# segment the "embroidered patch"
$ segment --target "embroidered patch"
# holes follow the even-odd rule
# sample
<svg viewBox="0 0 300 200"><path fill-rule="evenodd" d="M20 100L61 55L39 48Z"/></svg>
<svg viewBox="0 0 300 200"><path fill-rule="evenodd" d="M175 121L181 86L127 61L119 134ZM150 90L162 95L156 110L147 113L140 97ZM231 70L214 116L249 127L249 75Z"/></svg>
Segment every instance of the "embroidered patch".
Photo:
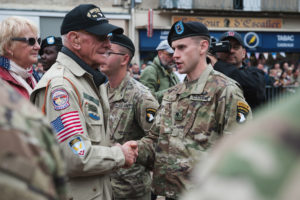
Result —
<svg viewBox="0 0 300 200"><path fill-rule="evenodd" d="M238 123L244 123L246 120L246 118L248 114L250 109L249 105L248 105L245 103L241 101L238 101L237 104L237 115L236 119Z"/></svg>
<svg viewBox="0 0 300 200"><path fill-rule="evenodd" d="M86 151L84 143L81 137L79 136L73 139L69 142L69 145L71 149L75 155L84 156Z"/></svg>
<svg viewBox="0 0 300 200"><path fill-rule="evenodd" d="M147 108L146 111L146 121L150 123L151 123L155 120L154 119L156 113L156 109L151 108Z"/></svg>
<svg viewBox="0 0 300 200"><path fill-rule="evenodd" d="M176 33L180 35L181 34L184 32L184 27L182 23L182 21L180 21L175 25L175 29Z"/></svg>
<svg viewBox="0 0 300 200"><path fill-rule="evenodd" d="M57 89L53 91L52 90L51 96L52 102L55 110L62 110L70 106L69 101L69 96L67 92L63 89Z"/></svg>
<svg viewBox="0 0 300 200"><path fill-rule="evenodd" d="M59 142L60 143L73 136L77 134L83 134L83 128L81 124L78 111L74 111L72 112L64 113L51 122L51 124L56 133L56 137Z"/></svg>
<svg viewBox="0 0 300 200"><path fill-rule="evenodd" d="M83 97L88 100L93 102L99 106L99 100L98 100L95 98L85 93L83 93Z"/></svg>

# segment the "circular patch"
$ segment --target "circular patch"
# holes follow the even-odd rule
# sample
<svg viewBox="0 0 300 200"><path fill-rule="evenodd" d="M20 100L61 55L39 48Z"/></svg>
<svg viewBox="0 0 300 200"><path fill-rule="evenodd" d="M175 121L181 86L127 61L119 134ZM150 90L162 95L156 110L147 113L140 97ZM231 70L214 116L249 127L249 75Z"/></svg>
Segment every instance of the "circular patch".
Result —
<svg viewBox="0 0 300 200"><path fill-rule="evenodd" d="M245 35L244 40L244 42L245 46L249 48L253 48L257 47L259 43L259 39L258 35L254 32L249 32Z"/></svg>
<svg viewBox="0 0 300 200"><path fill-rule="evenodd" d="M184 32L184 27L182 23L182 21L180 21L175 25L175 29L176 33L180 35L181 34Z"/></svg>
<svg viewBox="0 0 300 200"><path fill-rule="evenodd" d="M69 101L69 96L67 92L63 89L57 89L53 91L52 90L51 96L52 102L55 110L62 110L70 106Z"/></svg>

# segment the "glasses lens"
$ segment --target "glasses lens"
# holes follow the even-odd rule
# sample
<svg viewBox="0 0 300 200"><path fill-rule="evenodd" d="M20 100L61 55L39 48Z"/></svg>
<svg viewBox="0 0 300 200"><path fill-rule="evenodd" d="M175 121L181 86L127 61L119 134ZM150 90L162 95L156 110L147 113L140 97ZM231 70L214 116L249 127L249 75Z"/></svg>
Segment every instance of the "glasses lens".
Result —
<svg viewBox="0 0 300 200"><path fill-rule="evenodd" d="M41 43L41 38L38 38L37 41L40 46Z"/></svg>
<svg viewBox="0 0 300 200"><path fill-rule="evenodd" d="M28 38L28 44L31 46L35 45L36 41L36 39L34 38Z"/></svg>

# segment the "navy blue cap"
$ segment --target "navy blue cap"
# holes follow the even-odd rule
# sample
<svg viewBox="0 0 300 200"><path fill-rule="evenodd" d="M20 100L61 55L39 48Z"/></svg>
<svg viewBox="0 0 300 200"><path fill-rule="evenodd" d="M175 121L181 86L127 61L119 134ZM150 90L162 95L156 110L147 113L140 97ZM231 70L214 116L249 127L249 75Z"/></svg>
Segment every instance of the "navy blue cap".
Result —
<svg viewBox="0 0 300 200"><path fill-rule="evenodd" d="M224 41L230 39L228 38L233 38L237 40L243 47L245 46L242 38L240 34L234 31L230 31L223 33L219 39L220 41Z"/></svg>
<svg viewBox="0 0 300 200"><path fill-rule="evenodd" d="M208 30L206 26L200 22L194 21L182 22L184 21L178 21L173 24L170 30L168 37L168 42L170 47L173 41L187 37L196 36L206 36L210 38L210 35Z"/></svg>
<svg viewBox="0 0 300 200"><path fill-rule="evenodd" d="M123 29L119 27L109 24L108 20L104 15L100 9L100 8L92 4L82 4L74 8L68 13L66 15L63 20L61 27L61 35L67 34L68 32L73 31L84 30L92 34L100 36L106 35L110 33L119 33L119 34L123 33Z"/></svg>
<svg viewBox="0 0 300 200"><path fill-rule="evenodd" d="M133 43L130 38L129 39L126 35L122 34L112 34L112 37L110 39L111 43L117 44L126 48L129 49L132 54L133 56L135 52L135 48Z"/></svg>

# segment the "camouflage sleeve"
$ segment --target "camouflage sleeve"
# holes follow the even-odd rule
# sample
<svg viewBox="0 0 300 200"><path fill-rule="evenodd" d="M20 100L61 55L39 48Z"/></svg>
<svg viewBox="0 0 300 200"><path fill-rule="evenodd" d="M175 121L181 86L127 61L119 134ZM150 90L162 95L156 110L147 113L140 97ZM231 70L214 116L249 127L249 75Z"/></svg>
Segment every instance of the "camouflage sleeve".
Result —
<svg viewBox="0 0 300 200"><path fill-rule="evenodd" d="M139 152L137 160L137 162L149 168L153 168L153 166L155 158L155 148L158 140L160 127L160 113L159 110L156 114L156 116L152 125L149 131L145 137L138 141L138 146Z"/></svg>
<svg viewBox="0 0 300 200"><path fill-rule="evenodd" d="M266 107L258 113L254 120L244 126L234 130L234 133L243 132L243 134L238 134L223 139L223 140L210 155L206 162L198 165L193 175L194 188L184 194L181 200L205 200L209 199L218 200L231 200L236 199L251 200L256 199L267 200L276 199L280 200L293 199L299 199L300 195L299 190L300 159L299 155L300 137L300 125L299 121L300 113L300 92L292 98L286 98L279 104L270 107Z"/></svg>
<svg viewBox="0 0 300 200"><path fill-rule="evenodd" d="M149 131L152 125L159 105L157 101L152 95L149 91L145 91L137 100L136 107L136 112L135 110L136 115L135 115L137 122L138 120L139 125L143 130L146 134Z"/></svg>
<svg viewBox="0 0 300 200"><path fill-rule="evenodd" d="M252 113L250 107L246 101L245 101L242 90L236 85L233 83L228 85L227 85L218 98L218 105L216 111L216 118L218 125L220 131L219 132L223 134L230 134L233 127L243 124L248 120L252 118Z"/></svg>

